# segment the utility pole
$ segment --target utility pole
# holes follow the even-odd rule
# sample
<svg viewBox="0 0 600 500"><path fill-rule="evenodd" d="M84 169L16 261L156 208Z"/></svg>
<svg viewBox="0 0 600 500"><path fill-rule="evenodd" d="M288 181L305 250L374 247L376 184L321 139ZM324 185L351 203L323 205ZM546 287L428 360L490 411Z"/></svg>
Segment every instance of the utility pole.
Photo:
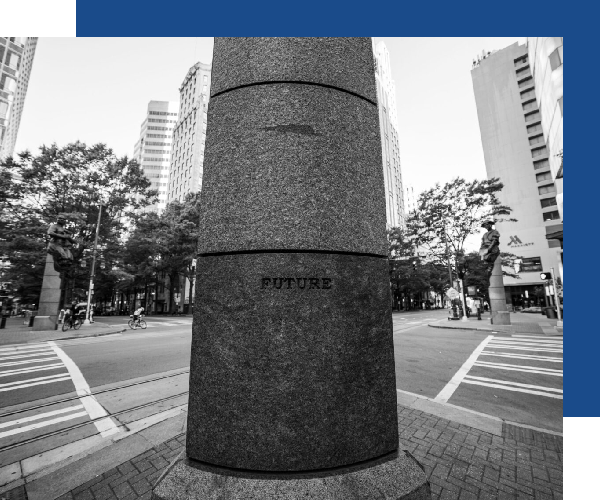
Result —
<svg viewBox="0 0 600 500"><path fill-rule="evenodd" d="M99 211L93 250L91 271L88 292L88 298L87 302L86 315L85 319L84 324L90 324L90 315L91 297L94 290L94 282L95 268L97 248L99 233L101 218L102 206L102 202L100 202L99 207Z"/></svg>

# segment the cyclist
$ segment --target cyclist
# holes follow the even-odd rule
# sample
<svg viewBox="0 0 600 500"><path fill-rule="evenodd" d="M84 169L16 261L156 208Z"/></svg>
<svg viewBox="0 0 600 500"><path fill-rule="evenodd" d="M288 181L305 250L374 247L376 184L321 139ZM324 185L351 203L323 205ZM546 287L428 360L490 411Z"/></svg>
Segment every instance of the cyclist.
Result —
<svg viewBox="0 0 600 500"><path fill-rule="evenodd" d="M64 323L68 323L72 327L72 323L76 316L77 311L77 307L76 306L77 302L73 301L70 307L66 310L65 314Z"/></svg>
<svg viewBox="0 0 600 500"><path fill-rule="evenodd" d="M144 309L143 307L139 307L138 309L134 311L133 316L134 323L135 322L139 322L144 311Z"/></svg>

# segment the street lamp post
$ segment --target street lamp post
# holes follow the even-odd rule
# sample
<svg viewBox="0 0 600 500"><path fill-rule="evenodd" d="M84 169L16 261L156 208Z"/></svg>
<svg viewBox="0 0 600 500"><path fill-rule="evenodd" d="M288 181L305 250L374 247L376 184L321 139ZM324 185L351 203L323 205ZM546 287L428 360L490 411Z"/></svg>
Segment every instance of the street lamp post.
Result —
<svg viewBox="0 0 600 500"><path fill-rule="evenodd" d="M96 258L98 241L101 218L102 206L102 200L99 205L99 212L97 222L94 244L92 258L92 262L88 292L88 297L86 311L86 316L83 324L90 324L90 314L91 300L92 294L94 290L94 281Z"/></svg>

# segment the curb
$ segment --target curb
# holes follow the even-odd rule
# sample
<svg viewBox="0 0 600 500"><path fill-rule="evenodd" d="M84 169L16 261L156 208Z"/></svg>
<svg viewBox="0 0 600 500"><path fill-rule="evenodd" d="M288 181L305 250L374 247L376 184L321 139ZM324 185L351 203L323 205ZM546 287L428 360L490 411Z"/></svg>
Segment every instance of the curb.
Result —
<svg viewBox="0 0 600 500"><path fill-rule="evenodd" d="M433 324L428 324L427 326L434 328L445 329L456 330L460 329L461 330L468 330L477 331L488 332L496 331L490 328L486 328L466 327L459 326L457 327L445 326ZM510 332L509 332L497 331L499 333L512 333Z"/></svg>
<svg viewBox="0 0 600 500"><path fill-rule="evenodd" d="M98 337L110 335L114 335L122 333L128 331L128 329L121 329L123 330L109 332L105 333L97 333L88 335L65 337L54 339L51 340L55 341L69 340L85 338Z"/></svg>

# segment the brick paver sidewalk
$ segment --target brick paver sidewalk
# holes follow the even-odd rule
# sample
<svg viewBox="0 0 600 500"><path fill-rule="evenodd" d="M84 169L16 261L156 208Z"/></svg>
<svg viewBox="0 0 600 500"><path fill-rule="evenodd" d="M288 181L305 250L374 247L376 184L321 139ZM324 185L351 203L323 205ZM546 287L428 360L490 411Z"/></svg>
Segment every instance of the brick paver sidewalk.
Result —
<svg viewBox="0 0 600 500"><path fill-rule="evenodd" d="M562 499L562 437L521 427L503 424L502 437L417 410L398 405L400 438L401 446L418 459L424 467L431 485L432 495L434 499L551 499ZM166 467L183 449L186 437L182 434L98 476L59 498L59 500L150 500L152 487ZM7 498L26 498L24 488L20 487L9 492Z"/></svg>
<svg viewBox="0 0 600 500"><path fill-rule="evenodd" d="M518 313L510 313L511 325L491 325L489 313L484 313L481 320L477 320L476 316L471 316L466 323L461 320L439 320L428 325L435 328L441 328L477 330L510 334L528 334L551 335L562 335L563 329L556 327L557 323L557 319L550 319L540 314Z"/></svg>

